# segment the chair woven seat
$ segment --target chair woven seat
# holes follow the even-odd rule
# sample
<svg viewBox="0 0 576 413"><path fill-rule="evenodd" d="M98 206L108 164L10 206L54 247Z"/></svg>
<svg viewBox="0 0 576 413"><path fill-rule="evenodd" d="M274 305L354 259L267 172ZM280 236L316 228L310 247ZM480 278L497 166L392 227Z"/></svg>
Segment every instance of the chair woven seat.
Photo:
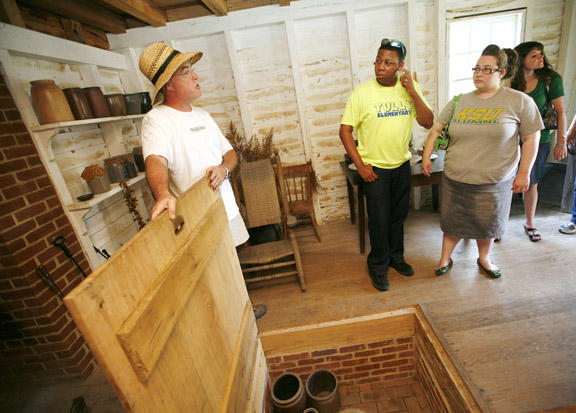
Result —
<svg viewBox="0 0 576 413"><path fill-rule="evenodd" d="M292 256L293 252L291 242L288 240L282 240L280 241L270 242L253 246L240 250L238 255L239 259L242 264L258 264L268 260L276 261L286 257Z"/></svg>
<svg viewBox="0 0 576 413"><path fill-rule="evenodd" d="M288 220L289 208L284 184L282 164L277 153L273 158L244 163L240 164L240 181L245 205L246 217L246 227L251 228L273 225L284 227L284 240L278 240L244 247L239 250L238 256L246 284L284 277L297 277L302 291L306 291L306 285L296 238L294 230L284 225ZM238 192L235 198L240 199ZM240 191L236 188L236 192Z"/></svg>

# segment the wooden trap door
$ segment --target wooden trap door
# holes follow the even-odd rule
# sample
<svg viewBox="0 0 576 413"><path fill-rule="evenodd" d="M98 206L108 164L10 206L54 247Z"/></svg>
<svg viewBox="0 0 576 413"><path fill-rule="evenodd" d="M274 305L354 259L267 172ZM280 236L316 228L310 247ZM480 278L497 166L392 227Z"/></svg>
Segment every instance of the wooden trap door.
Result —
<svg viewBox="0 0 576 413"><path fill-rule="evenodd" d="M150 223L65 298L65 303L126 410L140 412L230 412L261 411L262 406L266 365L250 301L246 290L222 201L219 194L210 189L208 180L202 180L180 198L177 207L178 218L173 223L165 213Z"/></svg>

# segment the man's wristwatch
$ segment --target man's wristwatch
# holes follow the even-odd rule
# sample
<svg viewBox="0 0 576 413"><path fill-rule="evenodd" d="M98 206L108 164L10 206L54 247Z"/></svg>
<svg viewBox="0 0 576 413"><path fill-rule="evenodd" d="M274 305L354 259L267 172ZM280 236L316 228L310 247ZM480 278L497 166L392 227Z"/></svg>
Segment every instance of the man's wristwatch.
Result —
<svg viewBox="0 0 576 413"><path fill-rule="evenodd" d="M223 164L220 165L224 167L226 171L226 175L225 179L228 179L230 176L230 172L227 167Z"/></svg>

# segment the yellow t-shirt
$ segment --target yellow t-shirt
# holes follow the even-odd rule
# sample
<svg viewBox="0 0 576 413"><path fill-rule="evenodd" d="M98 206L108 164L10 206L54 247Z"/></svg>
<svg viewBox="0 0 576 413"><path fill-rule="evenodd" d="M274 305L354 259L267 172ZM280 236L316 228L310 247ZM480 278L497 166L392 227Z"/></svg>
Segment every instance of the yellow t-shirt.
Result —
<svg viewBox="0 0 576 413"><path fill-rule="evenodd" d="M398 80L394 87L382 87L375 78L356 87L349 97L341 123L357 129L358 139L358 151L364 163L385 169L392 169L398 167L411 158L409 147L413 127L413 123L416 118L416 111L412 99ZM422 95L419 85L414 81L415 89L426 105L430 107Z"/></svg>

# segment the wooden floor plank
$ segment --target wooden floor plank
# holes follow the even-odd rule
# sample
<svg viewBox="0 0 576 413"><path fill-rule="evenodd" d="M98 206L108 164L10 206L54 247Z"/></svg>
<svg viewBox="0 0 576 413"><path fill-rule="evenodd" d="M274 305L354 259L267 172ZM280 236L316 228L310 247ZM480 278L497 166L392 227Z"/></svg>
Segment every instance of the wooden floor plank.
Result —
<svg viewBox="0 0 576 413"><path fill-rule="evenodd" d="M249 294L253 302L266 304L269 312L257 322L260 331L366 314L417 304L423 308L466 377L481 393L484 401L493 412L517 412L556 408L576 404L576 286L576 270L573 259L576 248L576 237L559 233L557 227L568 221L571 215L558 212L558 208L542 205L538 207L536 223L542 235L542 241L535 243L529 241L523 230L523 211L520 199L514 198L510 221L502 241L493 248L492 261L502 269L503 277L497 280L490 279L480 271L476 262L478 254L475 241L462 241L453 253L454 267L446 276L436 277L433 273L440 254L442 235L439 224L439 214L430 210L410 211L405 230L405 258L415 269L415 276L403 277L391 269L389 275L391 291L379 292L372 287L367 272L366 255L359 255L357 227L345 220L320 226L323 243L317 242L311 226L298 227L297 232L308 288L306 293L301 292L296 279L250 286Z"/></svg>

